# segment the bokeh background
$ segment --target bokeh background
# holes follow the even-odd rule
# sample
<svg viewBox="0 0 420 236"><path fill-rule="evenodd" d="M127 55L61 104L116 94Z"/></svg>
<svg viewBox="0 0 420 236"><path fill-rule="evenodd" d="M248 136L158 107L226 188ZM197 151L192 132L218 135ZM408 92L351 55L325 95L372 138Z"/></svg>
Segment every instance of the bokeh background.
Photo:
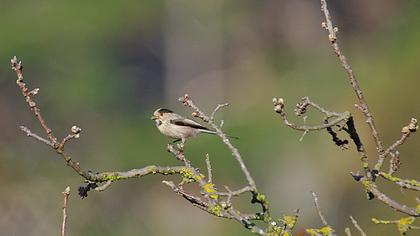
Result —
<svg viewBox="0 0 420 236"><path fill-rule="evenodd" d="M116 183L103 193L92 192L88 198L81 200L76 193L83 180L64 164L61 158L47 147L23 135L17 127L23 124L38 132L42 132L15 85L15 75L10 69L10 58L15 55L23 61L27 81L32 88L41 87L37 100L48 123L59 137L66 135L73 124L83 128L82 138L68 145L68 149L84 168L95 171L126 170L151 164L168 165L179 164L165 149L168 139L161 135L149 119L153 109L166 107L188 116L191 112L178 103L176 98L187 92L204 111L211 112L217 103L228 102L232 105L217 117L224 120L226 132L242 138L235 142L260 188L270 198L273 215L291 214L296 208L302 209L297 231L310 227L319 227L321 223L314 207L310 190L318 192L325 216L341 235L345 227L351 226L348 216L353 215L370 235L397 235L396 226L373 226L370 217L396 219L403 216L377 201L368 201L360 185L352 180L348 172L358 170L360 165L354 147L345 152L333 145L327 132L310 133L300 142L301 134L285 127L273 111L271 100L274 96L284 97L290 113L302 96L308 96L331 110L354 112L360 133L374 161L374 147L363 119L354 107L355 97L344 73L330 48L326 33L321 27L322 17L318 0L228 0L196 1L192 0L90 1L7 1L1 0L0 12L0 235L58 235L61 220L62 192L68 184L72 189L69 206L68 235L249 235L238 223L211 216L191 206L160 182L167 177L153 176ZM420 117L418 90L420 83L420 1L399 1L385 0L330 1L330 10L339 29L339 42L353 67L373 111L386 146L399 137L401 128L413 117ZM194 165L205 169L204 156L208 152L213 163L215 184L238 187L245 182L238 166L220 140L212 136L203 136L187 143L186 151ZM420 136L413 135L400 151L403 163L399 176L420 179L418 151ZM391 196L410 205L415 205L415 194L381 182L380 186ZM306 122L315 124L321 117L312 113ZM248 198L236 202L244 209L249 209Z"/></svg>

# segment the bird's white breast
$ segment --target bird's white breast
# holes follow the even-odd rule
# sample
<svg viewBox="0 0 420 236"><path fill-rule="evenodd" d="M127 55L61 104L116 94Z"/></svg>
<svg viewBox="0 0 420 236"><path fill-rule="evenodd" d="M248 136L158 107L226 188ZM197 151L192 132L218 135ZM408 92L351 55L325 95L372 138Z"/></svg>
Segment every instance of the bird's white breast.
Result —
<svg viewBox="0 0 420 236"><path fill-rule="evenodd" d="M184 139L192 137L197 135L198 131L198 130L195 129L187 126L183 126L177 125L170 123L170 121L165 121L160 125L158 127L159 131L163 134L172 138L179 139Z"/></svg>

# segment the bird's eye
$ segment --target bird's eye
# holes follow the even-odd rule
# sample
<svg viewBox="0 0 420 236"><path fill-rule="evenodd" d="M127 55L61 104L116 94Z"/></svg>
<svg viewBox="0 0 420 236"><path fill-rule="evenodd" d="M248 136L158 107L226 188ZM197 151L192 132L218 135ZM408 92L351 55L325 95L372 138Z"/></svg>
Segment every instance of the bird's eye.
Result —
<svg viewBox="0 0 420 236"><path fill-rule="evenodd" d="M158 113L160 114L158 115L162 117L163 115L163 113Z"/></svg>

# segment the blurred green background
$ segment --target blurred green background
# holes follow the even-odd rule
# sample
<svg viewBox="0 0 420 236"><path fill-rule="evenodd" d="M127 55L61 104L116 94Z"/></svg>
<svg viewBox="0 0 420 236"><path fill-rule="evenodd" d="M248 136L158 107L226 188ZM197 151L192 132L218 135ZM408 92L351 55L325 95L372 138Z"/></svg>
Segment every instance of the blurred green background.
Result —
<svg viewBox="0 0 420 236"><path fill-rule="evenodd" d="M321 223L314 207L310 191L317 191L325 215L340 235L351 223L348 216L353 215L370 235L397 235L396 227L372 225L370 217L396 219L402 216L377 201L368 201L360 185L352 180L348 173L359 169L358 155L353 148L343 152L333 145L327 132L310 133L299 143L301 134L287 128L273 111L271 100L274 96L284 97L290 114L302 96L306 96L332 110L353 112L361 135L370 152L373 163L375 150L363 118L353 106L356 100L346 77L329 45L326 32L321 28L322 17L318 1L292 0L229 0L195 1L191 0L119 1L51 1L0 1L0 235L58 235L61 220L62 192L68 184L72 189L69 206L68 235L249 235L238 223L211 216L190 205L160 182L168 177L154 176L115 183L106 192L93 192L83 201L77 195L77 189L83 182L52 150L23 135L17 127L24 124L36 132L42 132L15 85L16 76L10 69L10 58L15 55L23 61L27 81L31 88L40 87L40 93L36 98L47 121L59 138L66 135L73 124L84 129L81 138L66 147L83 167L94 171L126 170L151 164L168 165L180 164L165 150L168 139L159 133L149 118L154 109L165 106L187 116L190 112L176 98L187 92L204 111L211 112L217 103L228 102L232 105L217 116L225 121L225 131L242 138L235 142L260 188L271 201L273 215L291 214L296 208L302 209L297 231L310 227L319 227ZM399 137L401 127L408 123L411 117L420 117L418 90L420 83L420 1L344 0L330 2L330 10L339 29L339 42L354 69L372 109L386 146ZM209 152L213 165L215 183L237 188L245 182L237 164L217 137L203 136L189 142L186 151L194 165L204 169L204 155ZM418 151L419 136L413 135L400 151L403 163L399 177L420 179ZM415 205L415 194L381 182L380 186L391 196L410 205ZM248 198L236 202L245 209L249 209ZM307 122L315 124L320 117L312 114Z"/></svg>

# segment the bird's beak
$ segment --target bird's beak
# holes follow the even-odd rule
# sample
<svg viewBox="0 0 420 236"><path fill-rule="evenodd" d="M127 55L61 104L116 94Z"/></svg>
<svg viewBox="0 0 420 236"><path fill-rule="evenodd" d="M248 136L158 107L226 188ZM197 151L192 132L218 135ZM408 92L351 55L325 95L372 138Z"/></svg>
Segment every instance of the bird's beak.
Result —
<svg viewBox="0 0 420 236"><path fill-rule="evenodd" d="M157 117L153 115L149 118L152 120L156 120L157 118Z"/></svg>

